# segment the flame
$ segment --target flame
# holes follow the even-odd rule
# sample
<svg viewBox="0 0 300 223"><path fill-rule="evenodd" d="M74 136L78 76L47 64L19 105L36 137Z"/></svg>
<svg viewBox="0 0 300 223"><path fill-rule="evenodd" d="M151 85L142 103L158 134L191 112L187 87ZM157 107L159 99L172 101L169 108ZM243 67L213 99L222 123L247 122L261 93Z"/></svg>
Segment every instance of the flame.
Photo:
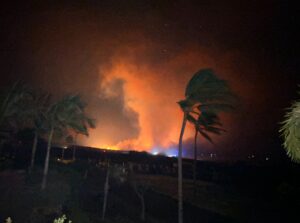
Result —
<svg viewBox="0 0 300 223"><path fill-rule="evenodd" d="M107 149L110 150L121 150L119 147L111 145L103 145L102 147Z"/></svg>

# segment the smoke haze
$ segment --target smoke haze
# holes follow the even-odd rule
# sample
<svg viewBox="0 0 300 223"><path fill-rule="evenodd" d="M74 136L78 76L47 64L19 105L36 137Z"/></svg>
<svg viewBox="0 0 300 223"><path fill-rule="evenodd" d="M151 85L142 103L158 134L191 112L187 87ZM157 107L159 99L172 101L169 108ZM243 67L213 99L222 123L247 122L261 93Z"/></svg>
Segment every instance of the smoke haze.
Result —
<svg viewBox="0 0 300 223"><path fill-rule="evenodd" d="M296 79L292 70L288 81L284 76L279 76L282 64L275 64L279 54L273 53L273 46L279 43L270 41L272 35L280 35L272 29L280 24L276 16L279 7L266 1L259 4L250 3L243 5L237 3L230 5L210 2L194 5L176 1L172 2L164 1L157 3L133 1L87 1L87 3L60 2L42 3L7 7L3 13L3 35L1 43L7 51L1 51L2 71L8 74L7 83L17 77L24 79L43 90L52 92L57 97L66 93L79 92L87 102L89 114L97 120L97 128L90 131L90 138L80 138L80 143L89 146L116 149L152 150L165 151L176 148L183 114L176 102L183 99L185 87L192 75L200 69L210 67L222 78L227 80L240 99L241 103L233 114L222 114L222 120L227 131L223 136L214 137L217 146L212 146L200 139L203 149L220 149L226 151L235 151L242 147L255 147L255 141L274 133L274 123L278 123L282 114L282 110L290 98L288 93L281 93ZM188 126L185 136L186 145L189 145L193 132L192 126ZM271 106L274 114L267 115ZM292 86L291 93L297 86Z"/></svg>

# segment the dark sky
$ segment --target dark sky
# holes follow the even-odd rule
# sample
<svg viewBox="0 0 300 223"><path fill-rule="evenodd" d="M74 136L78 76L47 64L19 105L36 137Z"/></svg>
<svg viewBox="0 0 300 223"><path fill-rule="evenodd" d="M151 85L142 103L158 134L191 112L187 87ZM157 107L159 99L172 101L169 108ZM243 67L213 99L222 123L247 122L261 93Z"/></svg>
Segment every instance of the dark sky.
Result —
<svg viewBox="0 0 300 223"><path fill-rule="evenodd" d="M210 67L221 77L228 80L234 91L239 95L241 103L234 113L222 116L227 133L215 139L217 145L211 146L200 140L202 151L220 151L229 155L247 154L257 151L264 153L278 153L278 128L286 107L297 98L297 84L300 84L299 71L299 36L297 32L299 25L298 8L289 1L222 1L151 1L139 0L79 1L28 1L21 3L11 1L0 8L0 59L1 85L5 86L20 78L25 80L30 84L58 96L72 92L79 92L89 104L89 112L97 121L98 126L87 139L82 138L81 143L90 146L171 152L175 150L178 138L182 113L175 102L183 98L185 85L192 75L201 68ZM191 127L187 128L185 145L188 150L193 132Z"/></svg>

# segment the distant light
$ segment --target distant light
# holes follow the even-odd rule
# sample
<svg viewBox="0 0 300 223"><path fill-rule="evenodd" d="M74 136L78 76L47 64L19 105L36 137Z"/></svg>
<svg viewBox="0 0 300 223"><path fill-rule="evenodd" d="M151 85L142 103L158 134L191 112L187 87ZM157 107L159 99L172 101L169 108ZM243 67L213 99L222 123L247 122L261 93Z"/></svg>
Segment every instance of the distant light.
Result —
<svg viewBox="0 0 300 223"><path fill-rule="evenodd" d="M153 155L158 155L160 151L158 148L153 148L150 153Z"/></svg>
<svg viewBox="0 0 300 223"><path fill-rule="evenodd" d="M177 149L173 148L163 148L155 147L149 152L153 155L158 156L156 155L161 155L169 157L177 157Z"/></svg>
<svg viewBox="0 0 300 223"><path fill-rule="evenodd" d="M268 157L267 157L265 158L267 162L270 158Z"/></svg>
<svg viewBox="0 0 300 223"><path fill-rule="evenodd" d="M166 155L169 157L177 157L178 153L177 149L171 148L166 151Z"/></svg>
<svg viewBox="0 0 300 223"><path fill-rule="evenodd" d="M177 157L177 155L169 154L166 156L171 157Z"/></svg>

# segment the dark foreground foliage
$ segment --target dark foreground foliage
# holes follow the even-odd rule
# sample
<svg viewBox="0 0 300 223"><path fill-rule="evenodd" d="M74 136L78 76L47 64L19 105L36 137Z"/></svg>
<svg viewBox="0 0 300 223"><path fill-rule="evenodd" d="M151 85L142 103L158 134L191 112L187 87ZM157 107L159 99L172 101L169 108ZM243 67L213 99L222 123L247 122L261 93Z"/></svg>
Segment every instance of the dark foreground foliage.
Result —
<svg viewBox="0 0 300 223"><path fill-rule="evenodd" d="M101 219L101 213L103 202L103 190L105 175L105 169L85 161L79 161L67 164L57 162L52 160L52 168L49 173L49 184L45 191L40 190L40 183L42 175L41 167L30 174L23 169L15 169L13 166L13 160L7 159L2 161L2 168L0 174L0 190L2 195L0 197L0 223L9 216L13 218L13 222L32 223L52 223L54 218L66 214L72 222L89 223L105 222L128 223L141 222L140 217L140 203L130 182L121 182L117 179L112 179L108 201L106 218L103 222ZM177 203L175 199L150 189L145 193L146 207L146 222L152 223L157 222L174 222L177 218ZM202 210L192 205L186 204L186 222L206 222L232 222L228 218L209 211Z"/></svg>

